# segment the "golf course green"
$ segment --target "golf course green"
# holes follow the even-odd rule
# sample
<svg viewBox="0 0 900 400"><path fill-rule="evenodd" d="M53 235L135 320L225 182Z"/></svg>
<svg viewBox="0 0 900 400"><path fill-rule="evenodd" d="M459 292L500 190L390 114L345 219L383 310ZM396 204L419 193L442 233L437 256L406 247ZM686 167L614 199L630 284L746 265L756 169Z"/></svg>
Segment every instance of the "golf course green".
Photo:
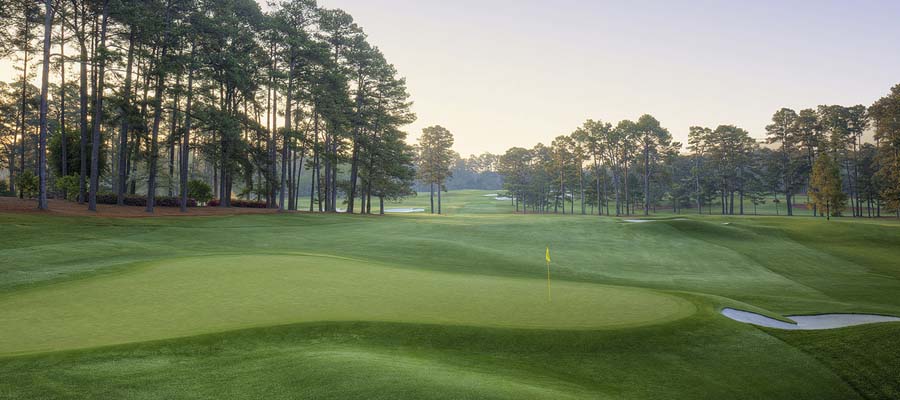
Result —
<svg viewBox="0 0 900 400"><path fill-rule="evenodd" d="M52 350L151 340L291 322L328 321L379 321L547 329L602 329L663 322L690 315L695 309L691 303L680 298L647 290L563 281L556 284L556 301L547 302L545 282L539 279L476 276L384 267L344 258L300 255L276 255L254 256L233 255L198 257L162 261L132 268L130 272L68 283L0 300L0 324L9 328L0 335L0 353Z"/></svg>
<svg viewBox="0 0 900 400"><path fill-rule="evenodd" d="M817 331L784 331L735 322L719 314L725 306L772 316L832 313L868 313L900 316L900 223L894 220L837 218L830 221L805 217L730 217L658 214L645 224L612 217L513 214L511 205L475 190L445 193L443 216L419 213L372 216L297 213L198 217L119 218L0 213L0 399L293 399L297 398L434 399L900 399L900 323L883 323ZM421 195L385 207L424 208L428 199ZM549 246L552 256L549 302L544 251Z"/></svg>

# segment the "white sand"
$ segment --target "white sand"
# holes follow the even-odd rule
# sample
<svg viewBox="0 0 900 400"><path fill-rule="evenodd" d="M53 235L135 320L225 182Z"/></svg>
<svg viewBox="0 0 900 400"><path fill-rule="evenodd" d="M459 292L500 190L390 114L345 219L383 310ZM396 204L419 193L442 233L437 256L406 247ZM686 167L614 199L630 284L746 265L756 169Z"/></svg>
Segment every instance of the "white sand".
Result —
<svg viewBox="0 0 900 400"><path fill-rule="evenodd" d="M496 197L495 199L499 201L508 201L512 200L512 198L508 197Z"/></svg>
<svg viewBox="0 0 900 400"><path fill-rule="evenodd" d="M795 324L787 323L755 313L728 308L721 310L724 316L737 321L766 327L789 330L807 330L830 329L873 323L890 322L900 322L900 318L891 316L864 314L831 314L796 316L787 316L787 318L797 323Z"/></svg>
<svg viewBox="0 0 900 400"><path fill-rule="evenodd" d="M495 193L491 194L484 194L483 197L496 197L500 195L498 194Z"/></svg>
<svg viewBox="0 0 900 400"><path fill-rule="evenodd" d="M392 208L390 209L384 209L385 213L409 213L424 212L425 210L421 208Z"/></svg>
<svg viewBox="0 0 900 400"><path fill-rule="evenodd" d="M644 223L649 222L670 221L681 221L688 220L685 218L673 218L675 219L654 220L629 219L625 219L624 221L626 222L633 223Z"/></svg>

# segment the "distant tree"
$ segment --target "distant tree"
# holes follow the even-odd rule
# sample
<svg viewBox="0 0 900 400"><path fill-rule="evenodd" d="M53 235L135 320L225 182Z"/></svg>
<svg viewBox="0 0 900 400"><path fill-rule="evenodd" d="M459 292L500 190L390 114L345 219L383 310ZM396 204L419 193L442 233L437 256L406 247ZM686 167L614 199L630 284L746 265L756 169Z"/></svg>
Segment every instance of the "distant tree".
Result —
<svg viewBox="0 0 900 400"><path fill-rule="evenodd" d="M557 137L552 141L550 146L551 152L552 162L551 166L556 182L554 186L558 189L555 193L554 209L554 213L558 212L561 205L562 210L562 214L566 214L566 203L568 200L568 188L567 184L575 168L575 158L573 152L574 142L570 136L561 135ZM572 206L574 209L574 196L572 196Z"/></svg>
<svg viewBox="0 0 900 400"><path fill-rule="evenodd" d="M875 138L879 153L876 167L882 199L887 210L896 212L900 218L900 83L892 88L889 94L875 102L869 109L875 130Z"/></svg>
<svg viewBox="0 0 900 400"><path fill-rule="evenodd" d="M415 148L405 143L406 133L397 129L390 129L377 137L371 146L369 154L374 158L369 164L369 168L364 169L363 173L367 174L365 181L367 182L366 194L378 197L379 201L379 214L384 214L384 199L395 200L416 194L410 189L416 177L416 171L414 165L415 155ZM371 213L371 199L367 199L365 213Z"/></svg>
<svg viewBox="0 0 900 400"><path fill-rule="evenodd" d="M808 188L811 179L812 167L816 157L822 149L827 143L825 136L825 128L822 123L819 115L815 109L804 109L799 112L797 122L797 128L798 140L803 152L805 153L805 159L802 164L802 168L806 173L806 183ZM815 215L817 211L814 205L813 214Z"/></svg>
<svg viewBox="0 0 900 400"><path fill-rule="evenodd" d="M430 185L431 207L431 213L435 213L434 202L434 189L436 184L438 191L438 202L437 213L441 215L441 191L445 182L451 175L451 168L455 153L451 150L454 140L449 130L440 126L431 126L424 129L417 148L417 163L419 167L418 176L424 182Z"/></svg>
<svg viewBox="0 0 900 400"><path fill-rule="evenodd" d="M511 193L515 200L515 205L517 213L521 204L522 213L527 213L527 208L535 198L535 194L530 189L530 184L533 178L532 163L533 154L527 149L516 147L508 149L499 159L498 166L498 171L503 178L503 188Z"/></svg>
<svg viewBox="0 0 900 400"><path fill-rule="evenodd" d="M660 122L650 115L645 114L639 118L637 122L634 136L643 160L643 165L642 169L643 181L644 215L649 215L652 195L651 190L651 176L654 167L663 149L671 145L672 138L668 130L660 126Z"/></svg>
<svg viewBox="0 0 900 400"><path fill-rule="evenodd" d="M578 129L570 135L572 145L573 165L577 177L578 187L578 191L580 195L581 210L581 214L585 216L587 204L584 179L585 175L584 164L590 156L588 152L589 144L589 137L586 131ZM574 206L574 189L573 191L573 208Z"/></svg>
<svg viewBox="0 0 900 400"><path fill-rule="evenodd" d="M836 162L827 153L820 156L814 164L810 185L810 198L820 209L824 209L828 220L833 215L839 215L846 205L846 196L842 190L840 171Z"/></svg>
<svg viewBox="0 0 900 400"><path fill-rule="evenodd" d="M748 159L748 163L745 167L745 175L743 185L743 190L753 206L754 210L753 213L758 215L758 206L766 203L768 197L771 193L773 185L771 181L778 181L778 176L772 174L768 171L773 155L773 151L756 145L749 155Z"/></svg>
<svg viewBox="0 0 900 400"><path fill-rule="evenodd" d="M849 108L848 112L849 116L848 120L849 134L846 139L844 146L848 149L849 155L846 162L848 179L852 182L850 205L852 209L852 215L862 217L862 211L860 195L860 151L863 145L863 137L869 126L869 117L866 106L860 105L856 105Z"/></svg>
<svg viewBox="0 0 900 400"><path fill-rule="evenodd" d="M606 158L606 149L610 145L607 141L612 130L612 124L597 120L587 120L580 129L583 133L583 140L585 143L587 153L591 156L593 163L593 173L595 180L595 184L594 193L596 197L595 202L598 208L598 216L603 214L602 205L606 203L607 195L606 182L607 184L607 167L613 163Z"/></svg>
<svg viewBox="0 0 900 400"><path fill-rule="evenodd" d="M868 116L866 108L860 105L851 107L846 107L838 105L819 106L819 112L824 126L829 133L828 144L834 160L844 168L847 185L846 189L848 193L853 216L859 216L858 192L859 168L859 150L862 144L862 136L868 126Z"/></svg>
<svg viewBox="0 0 900 400"><path fill-rule="evenodd" d="M877 173L878 163L878 148L873 144L869 143L865 143L860 147L859 170L858 192L862 199L862 201L865 204L866 216L871 217L878 216L880 210L878 206L881 189L881 180ZM859 210L862 212L862 205Z"/></svg>
<svg viewBox="0 0 900 400"><path fill-rule="evenodd" d="M702 214L702 206L705 201L706 194L704 190L705 185L701 182L707 176L705 158L709 150L712 134L712 129L704 127L694 126L689 128L688 144L688 148L692 153L693 165L691 171L694 181L694 194L696 198L696 205L698 214Z"/></svg>
<svg viewBox="0 0 900 400"><path fill-rule="evenodd" d="M626 215L632 215L632 205L633 197L629 183L629 167L636 148L635 138L637 134L637 124L629 120L623 120L618 123L614 130L612 137L618 144L614 147L618 153L615 157L621 162L621 175L623 179L621 192L623 193L624 197L621 211ZM619 208L617 205L617 215L619 215Z"/></svg>
<svg viewBox="0 0 900 400"><path fill-rule="evenodd" d="M445 185L448 190L461 190L466 189L489 190L494 190L502 188L502 179L497 172L498 156L489 153L485 153L480 155L473 155L464 158L462 157L455 159L451 168L452 176ZM424 188L421 190L428 190Z"/></svg>
<svg viewBox="0 0 900 400"><path fill-rule="evenodd" d="M793 194L795 187L794 177L795 173L797 141L797 115L795 111L787 108L782 108L773 115L772 120L774 122L766 127L768 143L779 145L781 175L782 179L781 185L784 193L787 210L787 215L793 215Z"/></svg>

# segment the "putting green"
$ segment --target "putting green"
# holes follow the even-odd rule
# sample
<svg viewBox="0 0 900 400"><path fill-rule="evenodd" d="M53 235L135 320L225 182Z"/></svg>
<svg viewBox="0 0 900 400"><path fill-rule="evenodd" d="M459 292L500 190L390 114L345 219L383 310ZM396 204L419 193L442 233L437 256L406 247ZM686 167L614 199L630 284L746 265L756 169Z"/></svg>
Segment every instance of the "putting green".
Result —
<svg viewBox="0 0 900 400"><path fill-rule="evenodd" d="M38 352L153 340L260 326L311 321L378 321L546 329L610 329L672 321L694 313L694 304L678 297L645 289L561 281L553 282L552 302L547 303L546 280L538 279L484 276L396 268L343 258L305 255L218 255L214 256L170 259L141 265L126 272L57 284L0 297L0 354Z"/></svg>

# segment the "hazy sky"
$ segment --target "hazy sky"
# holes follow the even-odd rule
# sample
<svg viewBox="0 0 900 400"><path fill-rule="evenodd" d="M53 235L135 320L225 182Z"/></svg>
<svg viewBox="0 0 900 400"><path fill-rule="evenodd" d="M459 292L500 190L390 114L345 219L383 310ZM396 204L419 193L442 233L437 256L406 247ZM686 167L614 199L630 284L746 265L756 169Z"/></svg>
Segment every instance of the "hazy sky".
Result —
<svg viewBox="0 0 900 400"><path fill-rule="evenodd" d="M348 10L406 79L419 120L408 128L414 139L426 125L441 124L456 136L456 150L464 155L487 151L500 153L513 146L531 147L538 142L548 143L557 135L570 133L587 118L600 119L614 123L622 119L635 119L645 112L654 115L680 140L685 140L689 125L736 124L760 138L772 114L780 107L802 108L825 104L870 104L900 81L900 1L642 1L427 0L319 0L326 7Z"/></svg>
<svg viewBox="0 0 900 400"><path fill-rule="evenodd" d="M326 7L348 10L401 73L406 76L419 119L409 130L416 135L425 125L442 124L453 132L460 153L501 152L512 146L528 147L570 132L588 118L615 122L651 113L680 140L685 140L690 125L737 124L760 138L772 114L780 107L804 108L824 104L870 104L900 81L900 1L704 1L690 2L474 0L324 0Z"/></svg>

